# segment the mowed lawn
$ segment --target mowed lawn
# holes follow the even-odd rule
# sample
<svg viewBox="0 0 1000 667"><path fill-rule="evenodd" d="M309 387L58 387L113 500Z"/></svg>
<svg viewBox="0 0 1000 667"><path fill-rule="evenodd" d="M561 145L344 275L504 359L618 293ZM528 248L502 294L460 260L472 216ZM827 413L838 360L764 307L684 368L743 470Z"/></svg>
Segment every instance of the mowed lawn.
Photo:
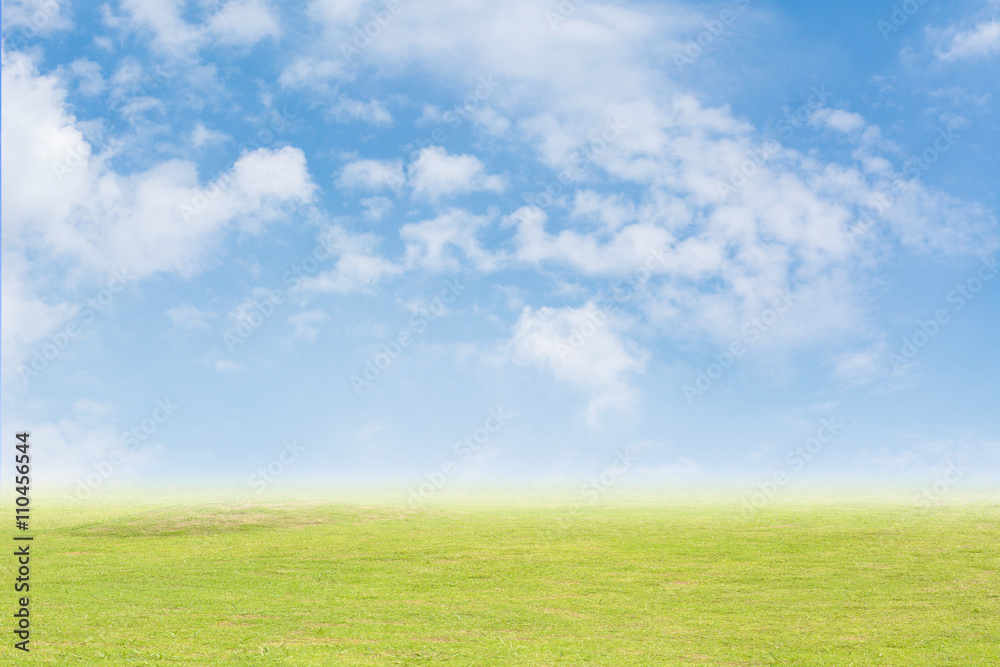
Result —
<svg viewBox="0 0 1000 667"><path fill-rule="evenodd" d="M392 503L275 502L238 510L219 504L92 504L84 508L36 503L32 566L32 654L14 651L9 628L0 651L0 664L108 665L602 665L1000 665L1000 505L985 500L918 511L911 505L875 502L785 502L744 515L737 504L717 501L659 502L617 501L579 508L558 502L439 503L417 512ZM14 578L12 556L0 562L5 591ZM10 627L15 596L6 594L3 613Z"/></svg>

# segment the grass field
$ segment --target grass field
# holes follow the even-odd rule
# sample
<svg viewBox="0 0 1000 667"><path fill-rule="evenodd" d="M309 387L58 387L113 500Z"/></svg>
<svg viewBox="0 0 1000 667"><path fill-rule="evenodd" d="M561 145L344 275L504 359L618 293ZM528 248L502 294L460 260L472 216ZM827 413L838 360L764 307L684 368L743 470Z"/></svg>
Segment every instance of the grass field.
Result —
<svg viewBox="0 0 1000 667"><path fill-rule="evenodd" d="M10 631L0 650L2 664L109 665L899 665L999 665L1000 656L1000 503L982 499L918 512L902 501L801 500L779 503L746 516L735 503L714 499L620 499L576 509L559 499L516 501L441 502L417 512L392 502L273 502L239 510L213 503L111 502L74 507L36 502L31 582L32 652L14 651ZM5 591L14 579L12 556L1 560ZM9 626L15 598L8 592L4 614Z"/></svg>

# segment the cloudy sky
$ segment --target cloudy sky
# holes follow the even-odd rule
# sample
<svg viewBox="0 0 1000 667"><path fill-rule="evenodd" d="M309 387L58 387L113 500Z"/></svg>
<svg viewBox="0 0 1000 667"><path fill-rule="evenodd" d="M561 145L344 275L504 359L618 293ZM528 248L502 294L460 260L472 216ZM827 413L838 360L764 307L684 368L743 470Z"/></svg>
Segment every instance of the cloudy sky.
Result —
<svg viewBox="0 0 1000 667"><path fill-rule="evenodd" d="M425 480L577 482L615 466L636 481L761 480L780 470L802 480L931 482L958 465L965 482L1000 478L1000 282L997 278L1000 153L1000 2L706 2L327 0L112 0L106 4L12 0L3 7L2 160L2 416L6 465L14 431L33 433L36 484L90 480L90 490L118 481L223 481L262 487L254 472L270 464L285 480L421 482Z"/></svg>

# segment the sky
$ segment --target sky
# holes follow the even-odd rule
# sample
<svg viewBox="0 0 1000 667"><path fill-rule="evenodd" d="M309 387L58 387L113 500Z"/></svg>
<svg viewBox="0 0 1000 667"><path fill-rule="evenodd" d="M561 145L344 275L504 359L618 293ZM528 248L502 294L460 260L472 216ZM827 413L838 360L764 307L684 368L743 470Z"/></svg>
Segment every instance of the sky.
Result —
<svg viewBox="0 0 1000 667"><path fill-rule="evenodd" d="M64 484L82 501L120 484L236 484L252 499L275 484L396 484L429 494L449 484L590 483L592 493L625 480L667 486L700 482L771 484L982 484L1000 480L1000 278L1000 187L1000 2L772 2L426 1L113 0L107 4L12 0L3 4L2 161L2 442L5 467L19 431L32 433L34 484Z"/></svg>

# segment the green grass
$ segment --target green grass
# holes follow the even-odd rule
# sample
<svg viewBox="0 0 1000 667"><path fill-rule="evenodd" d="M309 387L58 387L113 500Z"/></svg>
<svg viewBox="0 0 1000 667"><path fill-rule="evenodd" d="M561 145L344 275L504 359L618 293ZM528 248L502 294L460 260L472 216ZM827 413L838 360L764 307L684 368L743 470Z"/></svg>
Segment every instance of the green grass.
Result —
<svg viewBox="0 0 1000 667"><path fill-rule="evenodd" d="M439 503L419 513L390 503L276 503L237 511L221 505L107 504L73 508L36 502L32 568L32 653L14 651L9 630L0 649L0 663L71 665L599 665L999 665L1000 657L1000 503L981 501L916 512L910 505L888 502L785 502L744 517L734 504L716 501L660 502L647 500L606 503L572 511L564 501ZM3 587L10 591L13 557L0 561ZM8 592L3 613L9 626L15 598Z"/></svg>

